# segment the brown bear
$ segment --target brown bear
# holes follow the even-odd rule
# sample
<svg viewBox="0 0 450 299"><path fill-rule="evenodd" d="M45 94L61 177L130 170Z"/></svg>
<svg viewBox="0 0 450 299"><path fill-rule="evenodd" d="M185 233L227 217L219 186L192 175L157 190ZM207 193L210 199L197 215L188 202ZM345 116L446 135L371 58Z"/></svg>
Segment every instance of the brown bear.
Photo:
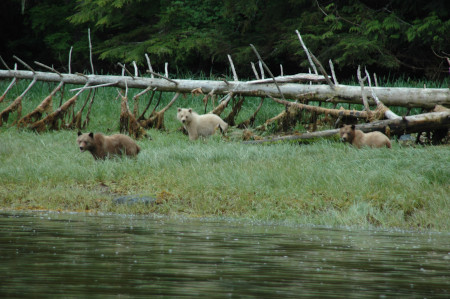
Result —
<svg viewBox="0 0 450 299"><path fill-rule="evenodd" d="M377 131L365 133L360 130L356 130L354 125L345 125L340 128L340 137L343 142L347 142L359 148L366 146L378 148L386 146L387 148L391 148L391 143L388 137L382 133Z"/></svg>
<svg viewBox="0 0 450 299"><path fill-rule="evenodd" d="M195 140L199 137L207 137L215 133L216 129L220 129L222 133L226 132L228 128L228 124L219 117L218 115L210 113L209 114L199 115L190 108L178 108L177 113L177 117L179 121L183 124L188 133L190 140Z"/></svg>
<svg viewBox="0 0 450 299"><path fill-rule="evenodd" d="M122 134L115 134L110 136L106 136L100 133L84 133L84 134L79 131L78 134L77 142L82 153L86 150L90 152L96 160L100 159L104 159L108 157L115 156L120 156L124 154L131 157L135 157L140 151L140 147L136 143L134 140L127 136Z"/></svg>

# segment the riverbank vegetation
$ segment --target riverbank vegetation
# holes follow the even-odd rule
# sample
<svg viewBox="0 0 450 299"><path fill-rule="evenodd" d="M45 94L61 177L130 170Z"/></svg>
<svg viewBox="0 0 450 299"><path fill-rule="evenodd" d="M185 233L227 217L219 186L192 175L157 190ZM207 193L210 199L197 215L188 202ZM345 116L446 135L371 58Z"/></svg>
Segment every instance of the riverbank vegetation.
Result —
<svg viewBox="0 0 450 299"><path fill-rule="evenodd" d="M89 153L81 153L76 144L76 131L70 130L52 131L40 134L6 125L0 128L0 206L4 209L30 209L66 211L107 212L133 214L156 214L193 217L222 217L293 224L390 228L450 231L448 216L450 212L450 149L449 145L435 146L422 146L393 142L393 149L356 149L335 139L317 141L310 144L282 143L260 146L240 143L241 132L236 129L230 131L227 138L216 135L209 139L192 142L179 130L180 124L176 119L176 107L191 107L203 114L203 102L191 95L178 100L165 114L165 131L147 130L152 139L137 140L143 151L134 159L114 159L96 162ZM115 87L98 90L87 130L109 134L118 132L120 104ZM40 83L32 89L23 102L23 112L34 108L53 87ZM144 196L157 199L154 203L116 204L114 199L123 195ZM268 100L258 115L255 125L285 108ZM259 105L259 99L247 99L242 111L254 112L250 107ZM161 108L171 99L169 95L161 100ZM14 92L20 94L23 86L18 86ZM15 115L11 115L8 124L13 123ZM0 107L10 104L7 99ZM82 105L84 101L78 101L76 105ZM249 116L243 112L241 118Z"/></svg>

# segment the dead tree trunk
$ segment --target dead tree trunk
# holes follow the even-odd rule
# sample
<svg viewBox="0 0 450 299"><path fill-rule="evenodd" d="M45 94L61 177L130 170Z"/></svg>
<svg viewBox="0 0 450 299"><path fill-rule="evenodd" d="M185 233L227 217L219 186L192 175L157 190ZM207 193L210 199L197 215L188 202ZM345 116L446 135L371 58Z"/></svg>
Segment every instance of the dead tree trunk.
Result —
<svg viewBox="0 0 450 299"><path fill-rule="evenodd" d="M253 84L249 81L233 81L229 82L206 80L173 80L169 81L165 79L123 76L82 75L66 74L59 74L40 72L5 70L0 70L0 78L32 79L36 77L38 81L57 82L64 82L70 84L84 85L88 82L90 86L104 84L111 86L145 89L151 87L163 92L170 92L189 93L193 90L199 88L206 94L214 90L214 94L223 95L230 93L253 97L269 96L278 97L280 93L274 83ZM450 89L424 88L416 88L372 87L373 90L384 105L389 106L419 107L431 109L437 104L450 107ZM299 95L313 93L315 101L326 101L336 103L346 103L361 104L361 88L357 86L337 85L332 88L328 85L312 85L292 83L278 83L280 89L285 98L297 100ZM375 104L371 97L368 104Z"/></svg>

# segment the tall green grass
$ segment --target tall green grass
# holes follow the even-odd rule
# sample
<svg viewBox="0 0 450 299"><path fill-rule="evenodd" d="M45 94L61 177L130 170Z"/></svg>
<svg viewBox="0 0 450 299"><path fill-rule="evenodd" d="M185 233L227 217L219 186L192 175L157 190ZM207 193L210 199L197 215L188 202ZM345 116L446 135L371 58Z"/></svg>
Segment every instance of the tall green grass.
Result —
<svg viewBox="0 0 450 299"><path fill-rule="evenodd" d="M89 153L81 153L76 144L76 132L64 130L38 134L11 126L15 115L0 130L0 206L9 209L41 209L101 212L178 215L193 217L229 217L253 220L313 225L422 229L450 231L450 150L450 146L422 147L409 147L394 143L392 149L356 149L338 142L319 141L309 145L298 145L290 143L262 146L247 145L234 141L228 141L218 136L192 142L178 130L180 124L176 119L176 107L191 107L203 114L201 99L188 95L167 111L165 118L166 131L148 130L153 140L145 139L137 141L143 150L135 160L127 158L95 161ZM118 132L120 105L115 88L106 88L99 91L94 103L89 126L85 130L108 133ZM32 110L53 88L41 83L24 99L23 115ZM142 195L156 197L157 204L114 205L113 198L122 195ZM257 125L279 113L282 108L267 99ZM259 99L249 99L244 105L241 118L245 119L259 103ZM149 96L143 96L140 103L141 112ZM164 95L162 107L171 99L170 95ZM13 99L8 97L5 103L0 104L1 110ZM130 98L138 91L130 91ZM23 89L17 88L16 93L21 93ZM76 110L82 105L79 100Z"/></svg>

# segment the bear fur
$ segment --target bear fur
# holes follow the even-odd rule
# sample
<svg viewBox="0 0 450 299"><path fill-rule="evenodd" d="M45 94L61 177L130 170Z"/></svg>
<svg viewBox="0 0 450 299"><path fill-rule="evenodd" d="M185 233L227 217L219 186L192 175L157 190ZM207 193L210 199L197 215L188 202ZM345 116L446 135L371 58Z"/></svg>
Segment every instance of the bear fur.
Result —
<svg viewBox="0 0 450 299"><path fill-rule="evenodd" d="M100 133L84 133L84 134L79 131L78 134L77 143L81 151L81 152L88 151L91 153L96 160L100 159L104 159L108 157L115 156L120 156L124 154L130 157L134 157L140 152L140 148L133 139L128 136L121 134L115 134L110 136L106 136Z"/></svg>
<svg viewBox="0 0 450 299"><path fill-rule="evenodd" d="M177 118L184 126L188 133L190 140L195 140L199 137L207 137L215 133L216 129L220 129L222 133L226 132L228 128L228 124L219 117L218 115L210 113L208 114L200 115L193 111L192 108L178 108L177 114Z"/></svg>
<svg viewBox="0 0 450 299"><path fill-rule="evenodd" d="M340 137L343 142L347 142L359 148L363 146L367 146L375 148L380 148L386 146L387 148L391 148L391 143L388 137L382 133L377 131L365 133L360 130L356 130L354 125L345 125L340 128Z"/></svg>

